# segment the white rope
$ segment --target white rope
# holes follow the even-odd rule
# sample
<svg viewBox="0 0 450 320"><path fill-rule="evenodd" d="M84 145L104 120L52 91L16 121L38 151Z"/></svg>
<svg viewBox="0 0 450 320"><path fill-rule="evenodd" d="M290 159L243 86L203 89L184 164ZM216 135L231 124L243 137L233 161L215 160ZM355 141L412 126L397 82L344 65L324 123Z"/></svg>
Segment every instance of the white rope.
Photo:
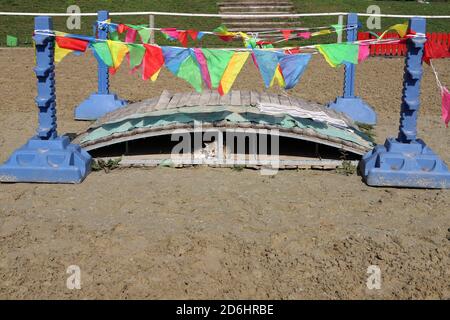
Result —
<svg viewBox="0 0 450 320"><path fill-rule="evenodd" d="M246 18L250 15L228 14L215 14L193 13L182 13L160 12L154 12L150 11L148 12L112 12L108 14L111 16L129 16L144 15L189 17L205 17L228 18ZM85 16L97 16L97 13L34 13L12 12L0 12L0 16L41 16L62 17ZM292 14L277 14L253 15L251 16L262 18L286 18L307 17L330 16L348 15L350 13L340 12L334 12L332 13L314 13ZM400 18L409 18L418 17L430 19L450 19L450 15L442 16L418 15L403 15L381 14L376 14L358 13L359 16L366 17L377 17Z"/></svg>
<svg viewBox="0 0 450 320"><path fill-rule="evenodd" d="M443 86L439 79L438 74L431 60L430 61L430 65L435 76L436 80L436 82L438 86L441 91L443 90Z"/></svg>

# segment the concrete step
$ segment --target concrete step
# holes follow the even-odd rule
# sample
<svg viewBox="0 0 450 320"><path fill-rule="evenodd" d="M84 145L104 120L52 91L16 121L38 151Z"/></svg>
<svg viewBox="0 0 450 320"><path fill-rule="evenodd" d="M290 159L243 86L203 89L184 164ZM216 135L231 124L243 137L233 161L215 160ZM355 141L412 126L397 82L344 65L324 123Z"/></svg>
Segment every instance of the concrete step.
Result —
<svg viewBox="0 0 450 320"><path fill-rule="evenodd" d="M255 5L276 6L283 6L288 5L292 6L292 2L290 1L257 1L254 0L250 1L243 1L223 2L219 2L218 5L219 7L228 6L242 6L244 5L249 6Z"/></svg>
<svg viewBox="0 0 450 320"><path fill-rule="evenodd" d="M243 28L248 27L246 28L263 27L278 26L282 27L295 26L301 26L301 22L299 21L292 22L280 21L269 21L267 22L231 22L223 23L228 27L241 27Z"/></svg>
<svg viewBox="0 0 450 320"><path fill-rule="evenodd" d="M290 13L292 12L286 11L280 11L262 12L257 11L251 12L252 11L242 12L224 12L220 11L220 14L237 14L250 16L254 15L258 16L259 15L276 14L285 15ZM230 17L226 19L234 19Z"/></svg>

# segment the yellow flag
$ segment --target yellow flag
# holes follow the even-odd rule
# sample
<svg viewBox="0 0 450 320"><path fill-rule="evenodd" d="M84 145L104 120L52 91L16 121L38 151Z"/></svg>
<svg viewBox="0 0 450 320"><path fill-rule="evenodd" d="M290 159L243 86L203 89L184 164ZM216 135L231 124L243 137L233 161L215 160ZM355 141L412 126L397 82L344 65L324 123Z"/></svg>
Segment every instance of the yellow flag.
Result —
<svg viewBox="0 0 450 320"><path fill-rule="evenodd" d="M234 82L241 70L244 65L250 54L249 52L235 52L231 58L223 74L219 87L219 93L222 95L227 94L231 88Z"/></svg>
<svg viewBox="0 0 450 320"><path fill-rule="evenodd" d="M152 80L150 81L154 81L152 82L156 81L160 73L161 69L161 67L159 70L152 75L150 79Z"/></svg>
<svg viewBox="0 0 450 320"><path fill-rule="evenodd" d="M333 32L330 30L320 30L322 31L315 32L311 34L311 36L315 36L324 35L330 34Z"/></svg>
<svg viewBox="0 0 450 320"><path fill-rule="evenodd" d="M385 31L383 33L380 37L381 40L389 31L395 30L398 33L400 37L404 37L407 33L408 27L408 23L406 22L402 24L398 24L391 26Z"/></svg>
<svg viewBox="0 0 450 320"><path fill-rule="evenodd" d="M113 62L113 68L118 69L122 62L128 52L128 46L125 44L121 42L109 40L107 40L107 43L111 53L111 55Z"/></svg>
<svg viewBox="0 0 450 320"><path fill-rule="evenodd" d="M72 52L74 51L70 49L61 48L59 47L56 41L55 42L55 52L54 59L55 63L59 63L62 59Z"/></svg>
<svg viewBox="0 0 450 320"><path fill-rule="evenodd" d="M286 86L284 78L281 72L281 70L280 65L278 65L275 72L274 76L270 84L270 87L272 87L275 82L276 80L279 86L283 88Z"/></svg>

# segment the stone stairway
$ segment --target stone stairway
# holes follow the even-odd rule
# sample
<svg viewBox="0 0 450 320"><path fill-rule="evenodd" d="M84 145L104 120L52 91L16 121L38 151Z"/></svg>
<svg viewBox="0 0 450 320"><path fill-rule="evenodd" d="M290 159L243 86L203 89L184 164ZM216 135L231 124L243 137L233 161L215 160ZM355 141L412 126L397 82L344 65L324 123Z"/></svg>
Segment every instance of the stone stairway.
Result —
<svg viewBox="0 0 450 320"><path fill-rule="evenodd" d="M263 31L277 29L288 29L298 27L300 27L301 24L298 18L261 18L255 17L255 15L270 14L285 14L294 13L294 8L292 1L286 0L221 0L218 4L220 14L235 14L246 15L246 18L223 18L223 24L227 26L230 31L258 32Z"/></svg>

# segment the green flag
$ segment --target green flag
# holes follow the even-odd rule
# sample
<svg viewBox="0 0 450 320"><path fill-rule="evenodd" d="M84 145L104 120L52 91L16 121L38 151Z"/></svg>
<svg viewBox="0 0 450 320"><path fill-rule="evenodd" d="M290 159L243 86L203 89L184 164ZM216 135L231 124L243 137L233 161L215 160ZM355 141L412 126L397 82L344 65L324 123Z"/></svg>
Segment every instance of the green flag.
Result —
<svg viewBox="0 0 450 320"><path fill-rule="evenodd" d="M212 88L218 88L223 75L231 59L234 54L234 52L230 50L208 49L202 49L202 52L206 58L208 70L210 76Z"/></svg>
<svg viewBox="0 0 450 320"><path fill-rule="evenodd" d="M354 64L358 63L359 44L351 44L343 43L341 44L332 44L318 45L317 48L331 66L336 67L346 62Z"/></svg>
<svg viewBox="0 0 450 320"><path fill-rule="evenodd" d="M188 56L183 62L180 66L179 71L178 69L177 77L179 77L185 80L191 84L195 89L198 93L202 91L202 78L200 70L198 65L191 56Z"/></svg>
<svg viewBox="0 0 450 320"><path fill-rule="evenodd" d="M95 52L97 57L103 61L103 63L110 67L114 66L113 60L108 44L105 42L96 42L91 44Z"/></svg>
<svg viewBox="0 0 450 320"><path fill-rule="evenodd" d="M6 43L8 47L17 47L18 45L18 38L10 35L7 35L6 38Z"/></svg>
<svg viewBox="0 0 450 320"><path fill-rule="evenodd" d="M130 63L130 67L133 68L137 67L137 66L141 65L143 58L145 54L146 50L144 46L139 44L127 44L129 51Z"/></svg>
<svg viewBox="0 0 450 320"><path fill-rule="evenodd" d="M142 29L138 31L139 36L140 35L142 42L143 43L148 44L148 43L150 39L151 30L149 29Z"/></svg>

